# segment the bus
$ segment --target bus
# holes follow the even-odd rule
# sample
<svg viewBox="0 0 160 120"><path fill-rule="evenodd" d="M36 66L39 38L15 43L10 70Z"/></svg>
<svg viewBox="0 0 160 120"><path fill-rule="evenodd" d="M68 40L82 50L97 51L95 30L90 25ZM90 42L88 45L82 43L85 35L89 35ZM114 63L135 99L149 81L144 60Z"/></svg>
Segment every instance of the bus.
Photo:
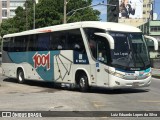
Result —
<svg viewBox="0 0 160 120"><path fill-rule="evenodd" d="M65 24L46 27L17 33L5 35L3 37L2 64L2 74L10 78L16 78L19 83L23 83L27 80L32 80L52 82L72 87L78 87L80 91L87 91L91 86L99 87L115 89L125 88L129 88L146 87L150 85L151 81L151 66L145 37L153 40L155 45L155 49L158 49L158 42L153 38L149 36L144 36L139 28L118 23L107 22L93 21L87 21L83 22L78 22Z"/></svg>

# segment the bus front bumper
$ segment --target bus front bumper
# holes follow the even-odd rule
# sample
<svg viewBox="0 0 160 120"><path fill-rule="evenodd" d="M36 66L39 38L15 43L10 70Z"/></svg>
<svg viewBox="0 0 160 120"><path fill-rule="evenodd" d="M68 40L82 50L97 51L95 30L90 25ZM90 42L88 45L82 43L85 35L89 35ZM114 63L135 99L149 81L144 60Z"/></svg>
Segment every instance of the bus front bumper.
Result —
<svg viewBox="0 0 160 120"><path fill-rule="evenodd" d="M134 79L130 80L124 79L111 75L109 77L109 87L114 89L115 88L133 88L146 87L150 86L151 82L151 76L147 77L148 78L137 80L139 79L135 80L132 80Z"/></svg>

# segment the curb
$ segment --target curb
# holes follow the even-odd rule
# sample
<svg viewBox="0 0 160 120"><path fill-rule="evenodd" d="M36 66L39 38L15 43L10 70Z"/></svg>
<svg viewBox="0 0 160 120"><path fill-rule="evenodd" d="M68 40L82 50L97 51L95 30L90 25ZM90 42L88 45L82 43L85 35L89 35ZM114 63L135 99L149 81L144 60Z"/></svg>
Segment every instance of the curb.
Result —
<svg viewBox="0 0 160 120"><path fill-rule="evenodd" d="M152 76L153 78L157 78L160 79L160 69L154 68L152 68Z"/></svg>
<svg viewBox="0 0 160 120"><path fill-rule="evenodd" d="M160 75L152 75L153 78L157 78L160 79Z"/></svg>

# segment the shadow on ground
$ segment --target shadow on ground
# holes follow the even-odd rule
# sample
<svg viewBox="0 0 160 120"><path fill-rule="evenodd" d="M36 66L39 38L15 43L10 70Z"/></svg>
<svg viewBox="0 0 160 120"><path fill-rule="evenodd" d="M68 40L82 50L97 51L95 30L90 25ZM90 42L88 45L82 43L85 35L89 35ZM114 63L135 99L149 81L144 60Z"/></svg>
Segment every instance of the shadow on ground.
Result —
<svg viewBox="0 0 160 120"><path fill-rule="evenodd" d="M79 92L80 91L76 88L73 89L65 87L61 87L61 85L59 84L55 84L51 82L36 81L32 80L26 80L24 84L24 85L33 86L45 88L47 89L40 91L41 92L46 92L51 93L55 92L55 90L59 91L62 90L66 90L75 92ZM93 87L87 92L86 92L87 94L91 93L92 95L92 93L103 94L112 94L110 95L119 94L124 94L139 93L149 92L151 90L142 88L136 89L137 88L133 89L111 89L101 88ZM8 82L18 84L18 83L16 79L11 79L8 78L3 80L4 82Z"/></svg>

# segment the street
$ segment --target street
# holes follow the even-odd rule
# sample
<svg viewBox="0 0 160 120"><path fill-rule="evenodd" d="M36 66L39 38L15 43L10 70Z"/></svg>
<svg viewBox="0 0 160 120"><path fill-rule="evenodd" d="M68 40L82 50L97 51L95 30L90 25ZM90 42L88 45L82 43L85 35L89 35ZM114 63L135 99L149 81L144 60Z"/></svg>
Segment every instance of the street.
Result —
<svg viewBox="0 0 160 120"><path fill-rule="evenodd" d="M137 89L129 89L115 90L103 89L93 88L87 93L82 93L77 90L66 90L58 87L54 88L53 84L49 83L32 81L28 81L24 84L18 84L15 79L10 79L0 76L0 111L160 111L160 79L152 78L152 83L150 87ZM124 119L129 120L125 117L117 118L112 117L106 118L101 117L89 118L83 118L67 118L69 119L90 119L101 120L105 119L110 120L119 120ZM55 119L53 118L41 118L41 120L48 119ZM146 120L147 118L143 117L139 119ZM158 119L158 118L155 117L147 119ZM138 119L130 117L130 119ZM61 117L57 119L62 119ZM40 118L36 119L39 120Z"/></svg>

